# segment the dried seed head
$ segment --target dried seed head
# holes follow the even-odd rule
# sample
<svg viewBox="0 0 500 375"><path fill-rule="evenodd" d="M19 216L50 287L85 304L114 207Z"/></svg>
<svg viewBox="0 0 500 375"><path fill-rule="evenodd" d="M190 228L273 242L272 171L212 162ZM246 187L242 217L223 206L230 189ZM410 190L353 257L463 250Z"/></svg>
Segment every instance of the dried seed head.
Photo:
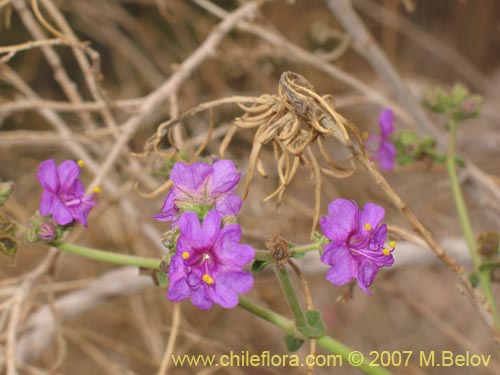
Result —
<svg viewBox="0 0 500 375"><path fill-rule="evenodd" d="M273 260L280 266L284 266L288 261L290 257L290 253L288 243L283 237L278 234L273 234L268 236L265 242L265 245L268 250L270 250Z"/></svg>

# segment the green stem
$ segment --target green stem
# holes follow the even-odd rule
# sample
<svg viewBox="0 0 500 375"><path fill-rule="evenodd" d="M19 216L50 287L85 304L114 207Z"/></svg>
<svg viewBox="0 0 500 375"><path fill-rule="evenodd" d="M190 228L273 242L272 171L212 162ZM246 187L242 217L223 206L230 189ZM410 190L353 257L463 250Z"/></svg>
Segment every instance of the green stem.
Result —
<svg viewBox="0 0 500 375"><path fill-rule="evenodd" d="M283 316L256 304L243 297L239 297L239 306L251 313L262 318L267 321L285 330L290 334L302 340L307 340L307 338L298 331L292 321ZM345 361L349 362L349 356L352 351L350 348L340 342L329 336L323 336L317 339L317 344L332 353L340 356ZM392 374L382 367L370 367L370 361L364 360L358 368L367 374L374 375L389 375Z"/></svg>
<svg viewBox="0 0 500 375"><path fill-rule="evenodd" d="M130 255L119 254L102 250L90 248L70 243L58 242L52 242L50 245L68 253L99 261L123 265L134 266L156 270L160 267L161 260ZM294 322L279 314L265 308L257 305L243 297L240 297L239 302L240 307L261 318L285 330L299 339L306 340L307 338L297 330ZM318 344L332 353L338 355L348 361L349 354L351 353L351 349L332 338L328 336L323 336L317 339ZM380 367L370 367L368 361L364 361L358 368L367 374L376 375L392 375L387 371ZM292 287L287 274L286 277L289 284L287 288Z"/></svg>
<svg viewBox="0 0 500 375"><path fill-rule="evenodd" d="M305 327L306 325L304 314L296 293L285 267L281 267L277 265L272 265L277 275L279 282L286 297L291 310L294 316L296 325L298 327Z"/></svg>
<svg viewBox="0 0 500 375"><path fill-rule="evenodd" d="M313 243L305 245L292 247L290 250L292 256L296 254L302 254L311 251L319 249L321 245L321 242L313 242Z"/></svg>
<svg viewBox="0 0 500 375"><path fill-rule="evenodd" d="M452 191L457 211L461 224L462 230L468 246L470 255L476 271L488 305L492 312L493 318L497 327L500 328L500 322L494 297L491 289L490 276L489 270L481 269L482 262L469 218L469 217L457 175L455 159L457 134L457 124L453 119L448 122L449 128L449 143L446 161L447 171L450 179Z"/></svg>
<svg viewBox="0 0 500 375"><path fill-rule="evenodd" d="M65 252L95 260L110 263L122 265L136 266L148 269L158 270L160 266L161 260L153 258L148 258L131 255L120 254L102 250L94 249L70 243L59 242L56 242L49 244Z"/></svg>

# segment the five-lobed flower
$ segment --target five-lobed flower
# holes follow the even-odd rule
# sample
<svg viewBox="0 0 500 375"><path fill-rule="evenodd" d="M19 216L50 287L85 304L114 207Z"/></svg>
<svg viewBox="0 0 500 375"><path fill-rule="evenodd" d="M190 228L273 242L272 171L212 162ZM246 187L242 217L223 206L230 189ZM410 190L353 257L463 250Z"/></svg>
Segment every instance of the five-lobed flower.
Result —
<svg viewBox="0 0 500 375"><path fill-rule="evenodd" d="M244 271L243 267L253 260L255 253L254 249L249 245L239 243L241 236L241 227L237 224L229 224L221 227L221 214L216 210L210 210L201 223L195 212L184 212L180 217L177 223L179 234L175 253L172 257L168 273L169 279L168 300L177 302L190 297L193 304L200 309L205 310L211 308L214 303L226 308L234 308L238 303L238 294L245 293L250 290L253 285L253 277L251 273Z"/></svg>
<svg viewBox="0 0 500 375"><path fill-rule="evenodd" d="M81 181L79 180L80 168L79 164L71 160L64 161L57 168L54 159L50 159L42 162L39 167L39 171L37 177L43 188L42 196L40 204L40 215L45 216L52 215L53 221L62 226L73 223L75 220L87 227L87 217L90 211L97 203L93 200L95 193L85 197L85 190Z"/></svg>
<svg viewBox="0 0 500 375"><path fill-rule="evenodd" d="M368 288L372 283L380 268L391 266L394 261L392 254L396 244L392 241L389 247L385 246L387 235L387 226L381 223L385 214L384 208L368 202L360 212L356 202L343 199L337 199L328 206L328 215L321 218L320 225L324 235L332 241L325 246L321 261L331 266L326 276L327 280L338 286L348 284L351 280L356 279L359 286L364 292L370 295Z"/></svg>

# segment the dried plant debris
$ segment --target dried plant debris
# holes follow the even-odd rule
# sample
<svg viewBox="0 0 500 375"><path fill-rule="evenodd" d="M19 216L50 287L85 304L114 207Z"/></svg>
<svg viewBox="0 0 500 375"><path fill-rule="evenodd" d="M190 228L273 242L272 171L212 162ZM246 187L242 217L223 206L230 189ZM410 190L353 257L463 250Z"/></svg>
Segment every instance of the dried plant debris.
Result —
<svg viewBox="0 0 500 375"><path fill-rule="evenodd" d="M278 95L265 94L257 98L230 97L200 105L186 112L182 116L160 125L157 132L146 144L146 153L153 150L162 157L173 157L173 153L163 153L157 148L165 134L175 148L171 132L173 126L185 118L220 105L231 103L236 104L244 111L243 115L235 119L234 126L226 135L220 145L219 152L222 158L238 130L254 130L253 142L249 158L249 169L244 189L243 199L247 198L256 169L262 176L268 176L260 157L260 153L264 145L271 144L274 154L279 181L279 186L263 200L268 201L275 198L279 204L285 191L292 181L301 165L310 170L315 184L315 213L312 232L316 228L319 218L322 174L339 178L348 177L353 173L355 168L352 157L348 166L341 165L334 160L326 149L324 143L324 137L333 136L339 143L353 151L354 145L350 136L354 136L355 142L363 152L363 143L355 126L337 112L331 95L320 96L315 91L313 85L300 75L290 71L282 74L278 85ZM326 167L321 166L312 148L314 144L318 145L319 151L327 165ZM198 156L202 150L198 149Z"/></svg>

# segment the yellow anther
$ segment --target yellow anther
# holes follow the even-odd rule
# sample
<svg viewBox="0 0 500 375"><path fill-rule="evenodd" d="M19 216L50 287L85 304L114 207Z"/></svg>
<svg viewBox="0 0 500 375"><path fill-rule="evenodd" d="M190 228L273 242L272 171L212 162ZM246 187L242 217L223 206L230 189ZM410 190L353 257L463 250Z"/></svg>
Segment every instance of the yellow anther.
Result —
<svg viewBox="0 0 500 375"><path fill-rule="evenodd" d="M81 159L77 161L77 165L82 168L82 166L83 168L85 164L83 160L81 160Z"/></svg>
<svg viewBox="0 0 500 375"><path fill-rule="evenodd" d="M386 248L384 248L382 252L384 256L389 256L390 254L390 250Z"/></svg>
<svg viewBox="0 0 500 375"><path fill-rule="evenodd" d="M371 224L370 223L366 223L364 226L365 229L369 231L370 229L371 231Z"/></svg>
<svg viewBox="0 0 500 375"><path fill-rule="evenodd" d="M97 186L93 188L93 192L97 194L99 194L101 192L101 188L98 186Z"/></svg>
<svg viewBox="0 0 500 375"><path fill-rule="evenodd" d="M395 248L397 244L397 242L395 241L391 241L389 244L391 248Z"/></svg>
<svg viewBox="0 0 500 375"><path fill-rule="evenodd" d="M213 278L209 275L208 274L204 274L202 278L204 282L205 282L210 285L214 283L214 282Z"/></svg>
<svg viewBox="0 0 500 375"><path fill-rule="evenodd" d="M363 132L362 136L364 140L365 139L366 140L369 136L368 132Z"/></svg>
<svg viewBox="0 0 500 375"><path fill-rule="evenodd" d="M186 251L185 250L182 254L182 258L184 259L188 259L190 256L190 254Z"/></svg>

